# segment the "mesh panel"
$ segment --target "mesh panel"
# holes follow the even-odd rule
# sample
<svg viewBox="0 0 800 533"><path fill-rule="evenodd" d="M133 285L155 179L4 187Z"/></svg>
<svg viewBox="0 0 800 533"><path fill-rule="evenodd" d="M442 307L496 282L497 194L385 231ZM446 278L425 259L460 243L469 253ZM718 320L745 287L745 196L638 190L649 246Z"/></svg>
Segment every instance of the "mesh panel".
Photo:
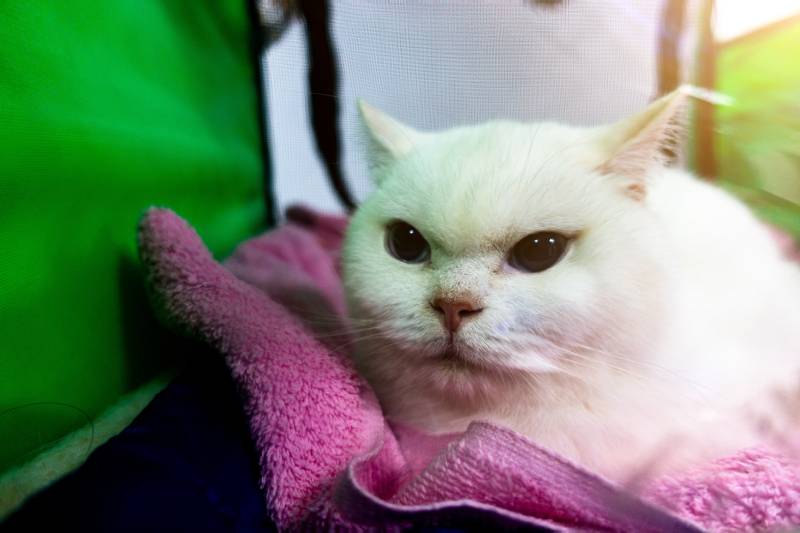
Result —
<svg viewBox="0 0 800 533"><path fill-rule="evenodd" d="M664 1L629 1L509 2L498 5L476 0L453 2L410 1L398 2L365 2L358 0L332 1L331 30L340 73L339 97L343 166L350 188L360 200L371 190L364 154L364 139L357 116L356 97L362 98L417 128L433 129L500 118L523 120L551 120L587 125L610 122L645 105L657 92L659 30L664 8ZM268 77L269 119L277 200L280 207L299 201L332 210L341 209L332 192L316 151L309 123L305 27L296 20L266 54L264 62ZM681 40L684 53L692 47L682 35L673 36ZM687 9L691 18L692 2Z"/></svg>

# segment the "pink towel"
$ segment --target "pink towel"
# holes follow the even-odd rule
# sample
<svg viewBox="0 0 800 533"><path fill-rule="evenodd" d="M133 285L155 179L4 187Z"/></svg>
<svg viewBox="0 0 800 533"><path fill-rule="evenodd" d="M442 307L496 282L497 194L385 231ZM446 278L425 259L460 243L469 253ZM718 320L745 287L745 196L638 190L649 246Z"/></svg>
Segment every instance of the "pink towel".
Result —
<svg viewBox="0 0 800 533"><path fill-rule="evenodd" d="M344 354L349 342L343 326L344 302L338 267L338 251L347 220L296 208L289 212L291 223L242 244L222 266L214 260L193 230L170 210L150 209L139 227L140 253L157 306L171 322L214 346L224 357L240 389L260 461L261 479L269 513L281 529L397 530L413 527L437 527L629 531L764 530L800 524L800 468L797 463L759 450L748 450L680 477L665 477L649 485L645 494L632 495L538 446L512 431L482 423L472 424L464 434L433 437L388 425L370 388L356 373Z"/></svg>

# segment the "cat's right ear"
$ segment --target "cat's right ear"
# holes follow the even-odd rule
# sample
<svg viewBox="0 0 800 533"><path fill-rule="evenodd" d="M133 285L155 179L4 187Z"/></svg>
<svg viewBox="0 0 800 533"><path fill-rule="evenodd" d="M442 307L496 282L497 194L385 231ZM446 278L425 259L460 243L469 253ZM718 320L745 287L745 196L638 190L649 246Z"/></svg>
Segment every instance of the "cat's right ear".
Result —
<svg viewBox="0 0 800 533"><path fill-rule="evenodd" d="M687 89L680 87L671 93L656 100L642 111L613 125L599 128L602 152L605 161L597 168L601 173L615 176L622 186L625 193L636 200L640 200L645 196L647 185L645 177L653 167L664 163L666 150L673 149L679 139L683 137L685 130L685 116L687 96Z"/></svg>
<svg viewBox="0 0 800 533"><path fill-rule="evenodd" d="M389 116L366 102L362 99L358 99L357 103L361 118L370 138L370 148L369 153L370 161L373 166L380 166L404 156L411 152L420 140L423 134Z"/></svg>

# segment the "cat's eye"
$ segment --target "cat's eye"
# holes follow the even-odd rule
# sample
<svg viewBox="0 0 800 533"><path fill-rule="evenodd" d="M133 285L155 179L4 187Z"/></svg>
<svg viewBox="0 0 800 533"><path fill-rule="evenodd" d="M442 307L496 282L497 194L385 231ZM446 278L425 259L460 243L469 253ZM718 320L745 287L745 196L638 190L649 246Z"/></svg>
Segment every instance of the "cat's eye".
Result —
<svg viewBox="0 0 800 533"><path fill-rule="evenodd" d="M387 229L386 236L386 248L392 256L404 262L413 263L421 263L427 261L430 256L430 247L428 243L418 230L409 224L401 221L392 223Z"/></svg>
<svg viewBox="0 0 800 533"><path fill-rule="evenodd" d="M509 264L519 270L532 273L544 271L557 263L565 253L569 239L563 235L555 232L538 232L525 237L512 248L509 258Z"/></svg>

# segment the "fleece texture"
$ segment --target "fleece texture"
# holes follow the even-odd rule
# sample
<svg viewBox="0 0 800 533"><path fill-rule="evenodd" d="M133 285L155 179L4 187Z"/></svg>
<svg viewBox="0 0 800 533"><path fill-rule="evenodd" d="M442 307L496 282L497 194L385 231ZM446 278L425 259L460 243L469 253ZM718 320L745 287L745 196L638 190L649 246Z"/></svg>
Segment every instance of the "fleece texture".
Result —
<svg viewBox="0 0 800 533"><path fill-rule="evenodd" d="M649 531L758 531L800 524L800 464L763 450L747 450L687 473L660 477L634 495L544 449L512 431L484 423L473 423L463 435L425 436L408 428L392 427L384 419L374 394L353 368L346 354L353 341L346 335L345 308L338 261L346 219L297 208L288 211L288 224L244 243L222 265L213 259L193 229L170 210L154 208L147 212L139 226L139 246L154 301L167 320L221 352L240 391L260 460L261 480L269 514L281 529L395 530L424 527L453 527L506 529Z"/></svg>

